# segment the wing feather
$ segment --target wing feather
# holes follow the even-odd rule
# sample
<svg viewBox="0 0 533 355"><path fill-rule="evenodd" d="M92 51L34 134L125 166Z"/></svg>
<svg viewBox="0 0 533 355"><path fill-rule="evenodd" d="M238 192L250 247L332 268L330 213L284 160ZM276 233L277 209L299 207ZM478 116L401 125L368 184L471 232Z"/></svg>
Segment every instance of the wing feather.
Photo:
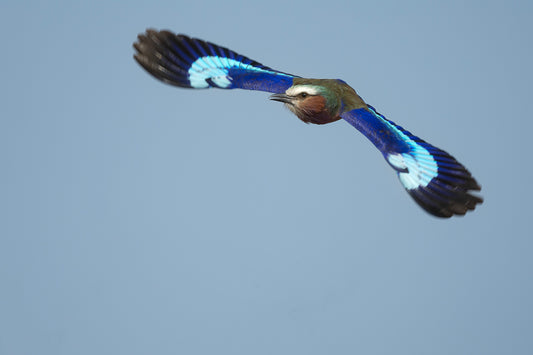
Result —
<svg viewBox="0 0 533 355"><path fill-rule="evenodd" d="M276 93L283 93L291 86L296 76L272 69L227 48L208 42L181 34L177 35L169 31L159 31L148 29L145 33L138 35L138 41L133 44L136 51L134 57L141 66L156 78L168 84L186 88L208 88L213 87L227 89L239 88L243 89L264 91Z"/></svg>
<svg viewBox="0 0 533 355"><path fill-rule="evenodd" d="M479 191L481 188L468 170L451 155L415 136L377 112L371 105L366 108L359 108L341 115L345 120L364 134L381 152L389 164L395 169L402 184L413 199L428 212L436 216L446 218L455 215L463 215L469 210L473 210L477 204L484 202L482 198L473 194L472 191Z"/></svg>

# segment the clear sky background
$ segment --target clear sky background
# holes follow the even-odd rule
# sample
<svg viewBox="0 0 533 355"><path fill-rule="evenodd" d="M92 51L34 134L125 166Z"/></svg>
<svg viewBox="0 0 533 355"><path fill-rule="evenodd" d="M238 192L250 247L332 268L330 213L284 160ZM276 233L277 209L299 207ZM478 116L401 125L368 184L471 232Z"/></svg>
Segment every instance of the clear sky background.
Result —
<svg viewBox="0 0 533 355"><path fill-rule="evenodd" d="M0 130L0 354L210 354L531 354L533 347L532 225L532 69L533 3L529 1L225 1L105 1L63 2L3 1L0 6L0 27L2 31ZM426 214L412 201L378 151L343 120L326 126L305 125L263 92L177 89L154 80L133 61L132 41L148 27L171 29L221 44L274 68L303 76L344 79L385 116L458 158L480 182L485 203L465 217L442 220Z"/></svg>

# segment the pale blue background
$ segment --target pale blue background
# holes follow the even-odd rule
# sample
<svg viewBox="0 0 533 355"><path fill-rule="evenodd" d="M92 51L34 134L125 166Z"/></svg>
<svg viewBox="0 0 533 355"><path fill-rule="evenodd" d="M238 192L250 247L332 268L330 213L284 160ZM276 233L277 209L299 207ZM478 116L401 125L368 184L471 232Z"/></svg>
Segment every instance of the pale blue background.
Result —
<svg viewBox="0 0 533 355"><path fill-rule="evenodd" d="M157 2L39 2L3 1L0 7L1 42L0 173L0 351L1 355L46 354L529 354L533 353L532 220L532 66L533 6L531 1L445 1L439 2L383 1L177 1ZM321 127L303 124L265 93L240 91L186 91L167 86L151 78L132 60L132 43L146 27L171 29L222 44L274 68L309 77L343 78L384 115L454 155L467 166L482 185L486 202L467 217L441 221L424 213L402 189L396 176L369 141L343 121Z"/></svg>

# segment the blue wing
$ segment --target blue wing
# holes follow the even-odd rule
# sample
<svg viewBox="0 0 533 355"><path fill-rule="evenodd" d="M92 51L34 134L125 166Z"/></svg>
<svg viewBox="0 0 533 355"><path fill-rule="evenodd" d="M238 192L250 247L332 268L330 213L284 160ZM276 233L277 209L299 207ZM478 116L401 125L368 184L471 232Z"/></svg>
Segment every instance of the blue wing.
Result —
<svg viewBox="0 0 533 355"><path fill-rule="evenodd" d="M471 190L479 191L481 188L468 170L453 157L447 153L418 138L378 113L371 105L366 108L360 108L341 114L342 118L364 134L381 152L387 161L396 171L401 182L408 192L417 203L428 212L439 217L450 217L455 214L463 215L469 210L473 210L477 204L483 201L480 197L470 194Z"/></svg>
<svg viewBox="0 0 533 355"><path fill-rule="evenodd" d="M137 52L134 57L140 65L155 77L169 84L186 88L208 88L213 87L227 89L239 88L244 89L265 91L275 93L284 93L292 84L294 76L289 74L274 70L244 56L238 54L228 49L206 41L189 37L181 34L177 35L169 31L157 31L148 29L146 33L138 35L138 41L133 45Z"/></svg>

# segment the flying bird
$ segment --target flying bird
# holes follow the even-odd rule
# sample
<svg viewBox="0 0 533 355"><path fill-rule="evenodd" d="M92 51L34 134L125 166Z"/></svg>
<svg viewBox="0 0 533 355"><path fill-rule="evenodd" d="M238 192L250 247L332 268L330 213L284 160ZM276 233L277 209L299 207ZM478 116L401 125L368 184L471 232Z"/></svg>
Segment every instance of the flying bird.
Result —
<svg viewBox="0 0 533 355"><path fill-rule="evenodd" d="M449 154L417 137L385 117L360 97L353 88L341 79L317 79L305 78L272 69L229 49L203 40L165 30L161 31L149 29L139 35L134 47L136 51L134 58L145 70L161 81L181 88L203 89L212 88L257 90L273 93L269 99L284 103L302 122L322 125L343 119L367 137L382 154L387 162L396 172L401 183L413 199L425 210L434 216L447 218L456 215L463 215L484 200L471 192L481 190L480 186L465 167Z"/></svg>

